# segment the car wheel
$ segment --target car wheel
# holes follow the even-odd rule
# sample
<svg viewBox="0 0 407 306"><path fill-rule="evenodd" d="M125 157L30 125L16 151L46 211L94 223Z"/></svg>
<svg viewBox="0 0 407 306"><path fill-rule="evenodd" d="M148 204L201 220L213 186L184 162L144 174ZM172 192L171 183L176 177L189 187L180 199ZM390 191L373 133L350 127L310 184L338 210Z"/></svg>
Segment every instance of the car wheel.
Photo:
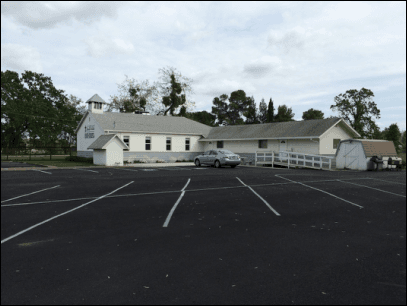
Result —
<svg viewBox="0 0 407 306"><path fill-rule="evenodd" d="M236 166L237 165L232 165L231 168L235 168Z"/></svg>
<svg viewBox="0 0 407 306"><path fill-rule="evenodd" d="M202 166L201 165L199 160L197 158L195 161L195 165L198 167Z"/></svg>
<svg viewBox="0 0 407 306"><path fill-rule="evenodd" d="M218 161L220 160L216 160L215 162L215 166L216 168L220 168L221 166L220 162Z"/></svg>

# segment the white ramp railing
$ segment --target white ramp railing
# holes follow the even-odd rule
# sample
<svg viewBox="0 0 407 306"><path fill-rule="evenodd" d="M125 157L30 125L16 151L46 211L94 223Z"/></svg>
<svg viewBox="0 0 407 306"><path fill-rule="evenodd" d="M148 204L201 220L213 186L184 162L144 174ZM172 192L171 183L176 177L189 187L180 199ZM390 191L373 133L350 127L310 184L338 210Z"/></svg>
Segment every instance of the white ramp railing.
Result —
<svg viewBox="0 0 407 306"><path fill-rule="evenodd" d="M279 153L271 152L261 152L255 151L255 167L258 164L271 164L274 168L274 164L283 165L287 165L289 169L291 165L292 166L296 166L312 168L323 169L332 169L332 161L335 157L317 155L302 153L295 152L281 151Z"/></svg>

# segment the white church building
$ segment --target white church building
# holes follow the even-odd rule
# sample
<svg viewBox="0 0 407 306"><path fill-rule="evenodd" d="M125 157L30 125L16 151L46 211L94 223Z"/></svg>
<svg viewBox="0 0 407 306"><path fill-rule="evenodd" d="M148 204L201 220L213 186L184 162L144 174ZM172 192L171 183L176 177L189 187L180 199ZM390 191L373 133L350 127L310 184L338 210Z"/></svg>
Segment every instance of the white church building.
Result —
<svg viewBox="0 0 407 306"><path fill-rule="evenodd" d="M334 157L339 141L361 136L341 118L268 123L263 124L241 125L212 127L183 117L171 116L157 116L146 113L126 113L104 112L102 107L107 103L95 93L88 101L88 110L84 115L76 129L77 139L77 155L84 157L93 157L95 163L111 165L128 161L139 160L149 162L160 160L171 162L178 160L193 160L195 156L212 149L221 148L227 149L243 157L247 157L248 162L254 162L255 152L289 151Z"/></svg>

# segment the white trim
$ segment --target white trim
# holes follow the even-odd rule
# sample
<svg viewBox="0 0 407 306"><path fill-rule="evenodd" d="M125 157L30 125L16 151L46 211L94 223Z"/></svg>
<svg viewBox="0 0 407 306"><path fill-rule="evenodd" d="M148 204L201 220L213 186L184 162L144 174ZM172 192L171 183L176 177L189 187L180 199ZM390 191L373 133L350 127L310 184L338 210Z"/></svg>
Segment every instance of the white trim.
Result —
<svg viewBox="0 0 407 306"><path fill-rule="evenodd" d="M197 141L227 141L246 140L281 140L298 139L302 139L309 140L315 138L319 139L319 136L304 136L302 137L279 137L269 138L265 137L259 138L248 138L240 139L236 138L230 139L201 139Z"/></svg>
<svg viewBox="0 0 407 306"><path fill-rule="evenodd" d="M327 130L320 136L321 138L332 129L335 127L342 121L348 126L348 128L352 130L356 135L356 137L361 137L361 135L348 124L344 119L341 118ZM342 129L347 135L348 133ZM351 137L353 137L353 135L348 135Z"/></svg>

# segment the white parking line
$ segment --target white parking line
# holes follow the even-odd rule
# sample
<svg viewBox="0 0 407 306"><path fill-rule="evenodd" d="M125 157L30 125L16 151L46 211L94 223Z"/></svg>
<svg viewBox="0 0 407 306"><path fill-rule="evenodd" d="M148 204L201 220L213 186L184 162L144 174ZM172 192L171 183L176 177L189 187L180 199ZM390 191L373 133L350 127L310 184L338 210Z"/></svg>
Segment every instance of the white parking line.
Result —
<svg viewBox="0 0 407 306"><path fill-rule="evenodd" d="M53 174L50 172L48 172L40 170L34 170L32 171L37 171L49 174Z"/></svg>
<svg viewBox="0 0 407 306"><path fill-rule="evenodd" d="M327 192L320 189L315 188L308 185L306 185L300 182L296 182L286 178L282 177L280 176L282 175L275 175L275 176L291 181L305 186L322 192L330 195L334 197L344 201L360 208L362 208L364 207L357 204L353 203L342 198L336 196L332 194Z"/></svg>
<svg viewBox="0 0 407 306"><path fill-rule="evenodd" d="M1 244L24 233L41 225L52 220L76 210L107 196L125 187L134 182L134 181L131 182L109 193L98 198L88 202L70 210L53 217L52 217L32 226L9 237L1 241Z"/></svg>
<svg viewBox="0 0 407 306"><path fill-rule="evenodd" d="M156 169L140 169L138 170L145 171L159 171Z"/></svg>
<svg viewBox="0 0 407 306"><path fill-rule="evenodd" d="M137 171L139 170L127 169L117 168L115 169L124 170L133 171Z"/></svg>
<svg viewBox="0 0 407 306"><path fill-rule="evenodd" d="M97 173L98 173L100 172L86 169L74 169L76 170L89 171Z"/></svg>
<svg viewBox="0 0 407 306"><path fill-rule="evenodd" d="M1 207L17 206L37 204L53 203L60 202L72 201L83 200L93 199L96 197L87 197L85 198L78 198L62 200L58 200L46 201L26 203L11 204L1 205ZM151 192L147 193L130 194L120 195L109 196L106 198L112 198L126 196L133 196L150 195L168 193L172 193L179 192L179 189L174 191ZM208 188L188 190L189 192L198 191L219 190L224 189L243 188L247 186L242 186L238 185L240 186L222 187ZM249 185L252 187L265 186L269 186L289 184L294 184L298 182L290 182L292 181L284 183L273 183L267 184ZM317 182L324 182L337 181L335 180L321 180L319 181L305 181L302 183ZM355 178L353 179L346 179L349 180L355 180L360 178Z"/></svg>
<svg viewBox="0 0 407 306"><path fill-rule="evenodd" d="M349 182L342 181L340 180L336 180L338 181L351 184L364 187L380 191L391 194L403 197L407 197L406 196L398 194L397 194L390 192L375 188L363 185L353 183Z"/></svg>
<svg viewBox="0 0 407 306"><path fill-rule="evenodd" d="M266 201L258 194L249 186L244 183L237 177L236 177L243 185L247 187L262 200L277 216L280 216L280 214L271 207L267 201Z"/></svg>
<svg viewBox="0 0 407 306"><path fill-rule="evenodd" d="M185 189L189 183L191 179L189 178L188 182L187 183L181 191L183 191L182 192L179 198L175 204L172 208L164 223L163 227L168 227L169 222L175 210L185 193Z"/></svg>
<svg viewBox="0 0 407 306"><path fill-rule="evenodd" d="M374 178L372 178L372 179L381 181L386 182L393 184L397 184L406 185L405 183L401 183L392 181L387 181Z"/></svg>
<svg viewBox="0 0 407 306"><path fill-rule="evenodd" d="M61 186L59 185L49 188L44 189L34 192L27 194L26 194L16 197L6 200L0 202L2 203L15 199L26 196L37 193L47 190L55 188Z"/></svg>

